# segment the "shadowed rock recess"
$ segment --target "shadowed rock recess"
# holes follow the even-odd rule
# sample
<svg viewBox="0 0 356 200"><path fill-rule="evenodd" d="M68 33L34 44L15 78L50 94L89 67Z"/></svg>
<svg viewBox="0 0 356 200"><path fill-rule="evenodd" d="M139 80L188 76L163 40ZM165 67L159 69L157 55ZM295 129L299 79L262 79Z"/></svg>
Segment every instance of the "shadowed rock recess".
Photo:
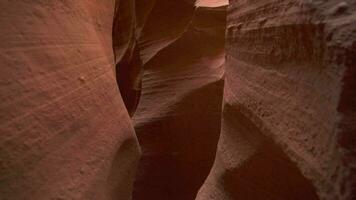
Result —
<svg viewBox="0 0 356 200"><path fill-rule="evenodd" d="M1 0L0 6L0 200L355 200L356 194L356 2L352 0L177 0L8 0Z"/></svg>

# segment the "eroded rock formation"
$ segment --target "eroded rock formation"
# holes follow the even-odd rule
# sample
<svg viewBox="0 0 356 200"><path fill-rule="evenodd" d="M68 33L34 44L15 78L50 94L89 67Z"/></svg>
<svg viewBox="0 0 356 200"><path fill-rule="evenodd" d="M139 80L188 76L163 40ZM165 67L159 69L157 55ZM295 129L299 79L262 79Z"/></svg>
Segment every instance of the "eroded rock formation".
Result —
<svg viewBox="0 0 356 200"><path fill-rule="evenodd" d="M17 0L17 1L0 1L1 14L0 21L0 71L0 123L0 200L8 200L93 199L111 199L109 195L118 196L122 199L129 199L131 195L131 188L139 152L138 145L130 119L122 101L116 82L111 36L115 2L111 0L64 1Z"/></svg>
<svg viewBox="0 0 356 200"><path fill-rule="evenodd" d="M225 80L222 128L215 163L209 177L200 191L197 199L311 199L355 199L355 138L352 133L355 133L355 77L356 1L289 1L261 0L253 1L231 0L228 11L227 27Z"/></svg>
<svg viewBox="0 0 356 200"><path fill-rule="evenodd" d="M18 0L0 2L0 71L0 200L94 199L145 200L155 199L190 200L283 200L287 199L306 200L354 200L356 193L356 140L356 2L352 0L229 0L202 0L102 0L70 1ZM142 151L142 159L136 136L138 137Z"/></svg>
<svg viewBox="0 0 356 200"><path fill-rule="evenodd" d="M220 131L221 105L223 82L224 42L226 15L226 7L212 8L199 8L194 10L193 5L187 6L186 12L179 12L182 16L178 16L173 22L186 25L176 26L181 28L174 37L168 38L163 45L152 45L158 42L154 40L157 34L165 35L161 29L156 30L151 27L156 25L149 20L156 21L165 16L169 18L170 14L176 6L160 12L157 16L153 10L142 31L142 36L139 40L139 48L144 52L140 55L144 58L144 70L142 82L142 96L136 112L133 118L137 134L143 151L133 195L134 199L194 199L196 193L208 174L214 159L215 151ZM153 56L146 53L151 53L151 49L156 50L155 46L159 47ZM163 2L156 2L157 9L161 9ZM163 21L162 23L172 23Z"/></svg>

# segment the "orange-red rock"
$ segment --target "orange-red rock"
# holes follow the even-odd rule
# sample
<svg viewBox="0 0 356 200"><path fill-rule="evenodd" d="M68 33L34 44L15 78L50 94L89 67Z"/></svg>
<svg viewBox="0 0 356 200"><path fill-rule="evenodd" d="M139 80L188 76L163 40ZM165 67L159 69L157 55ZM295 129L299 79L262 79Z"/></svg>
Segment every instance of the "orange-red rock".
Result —
<svg viewBox="0 0 356 200"><path fill-rule="evenodd" d="M130 119L122 101L116 82L111 37L115 0L99 0L77 1L66 0L60 1L18 0L16 1L0 1L0 36L0 124L0 200L12 200L87 199L110 199L109 195L119 195L120 199L129 199L131 195L131 187L139 153L137 142Z"/></svg>
<svg viewBox="0 0 356 200"><path fill-rule="evenodd" d="M225 12L226 7L214 8L201 8L194 10L193 4L184 4L180 2L157 1L154 8L149 15L138 39L138 44L143 61L142 94L137 110L133 118L143 153L139 167L133 195L134 199L194 199L197 191L208 174L214 158L216 146L220 131L220 124L221 102L223 85L224 41L226 16ZM176 9L176 14L172 15Z"/></svg>
<svg viewBox="0 0 356 200"><path fill-rule="evenodd" d="M356 193L356 89L356 2L352 0L190 0L88 0L84 1L2 0L0 7L0 200L32 200L65 199L174 200L283 200L287 199L354 200ZM142 158L139 163L140 151L134 127L142 148Z"/></svg>
<svg viewBox="0 0 356 200"><path fill-rule="evenodd" d="M354 1L301 1L287 0L281 1L269 0L245 1L231 0L228 10L226 53L227 57L226 64L222 129L215 162L209 177L200 191L197 200L238 199L250 200L283 199L329 199L350 200L355 198L355 145L355 138L351 136L355 129L355 77L356 6Z"/></svg>

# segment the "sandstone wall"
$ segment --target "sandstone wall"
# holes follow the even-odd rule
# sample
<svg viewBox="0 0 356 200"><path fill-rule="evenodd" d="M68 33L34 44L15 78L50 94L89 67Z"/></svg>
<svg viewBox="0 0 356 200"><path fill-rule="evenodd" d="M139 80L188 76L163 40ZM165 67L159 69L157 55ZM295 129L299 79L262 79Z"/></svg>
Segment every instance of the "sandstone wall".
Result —
<svg viewBox="0 0 356 200"><path fill-rule="evenodd" d="M254 199L355 199L355 136L355 98L356 6L355 1L342 1L330 0L326 1L286 0L231 0L228 8L225 80L222 129L214 166L208 178L199 193L197 199Z"/></svg>
<svg viewBox="0 0 356 200"><path fill-rule="evenodd" d="M349 0L230 0L228 5L226 0L113 0L59 1L27 0L3 1L0 6L0 200L96 199L143 200L155 199L190 200L280 200L291 199L354 200L356 193L356 136L356 1ZM142 148L142 158L139 163L140 151L134 127Z"/></svg>
<svg viewBox="0 0 356 200"><path fill-rule="evenodd" d="M142 64L142 92L136 112L133 117L135 127L143 153L139 167L133 195L134 199L194 199L197 191L208 174L213 161L220 130L221 104L223 84L224 40L226 17L226 7L211 9L195 9L193 2L157 0L148 5L136 0L136 16L137 22L136 44Z"/></svg>
<svg viewBox="0 0 356 200"><path fill-rule="evenodd" d="M131 187L139 151L133 128L117 87L114 66L114 57L111 38L115 4L114 0L63 1L17 0L17 1L0 1L0 45L0 96L0 200L35 199L66 199L108 199L110 193L115 196L119 195L119 199L129 199L131 195Z"/></svg>

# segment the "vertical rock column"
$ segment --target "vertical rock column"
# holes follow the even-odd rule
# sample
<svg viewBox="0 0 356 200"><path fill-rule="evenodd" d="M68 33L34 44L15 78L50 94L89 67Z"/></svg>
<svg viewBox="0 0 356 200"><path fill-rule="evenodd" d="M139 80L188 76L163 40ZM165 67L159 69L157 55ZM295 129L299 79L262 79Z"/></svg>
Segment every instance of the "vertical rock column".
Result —
<svg viewBox="0 0 356 200"><path fill-rule="evenodd" d="M355 198L355 140L353 134L355 130L355 77L356 3L351 0L342 2L334 0L321 1L293 0L231 0L228 11L225 84L222 129L214 166L204 185L200 190L197 199L202 200L212 199L216 200L239 199L247 200L286 199L301 199L350 200Z"/></svg>
<svg viewBox="0 0 356 200"><path fill-rule="evenodd" d="M114 60L111 37L115 3L113 0L61 1L19 0L15 1L1 1L0 34L0 144L0 199L5 200L31 199L35 200L64 199L109 199L110 193L120 199L130 199L135 166L139 153L137 142L133 128L117 87L114 69Z"/></svg>

